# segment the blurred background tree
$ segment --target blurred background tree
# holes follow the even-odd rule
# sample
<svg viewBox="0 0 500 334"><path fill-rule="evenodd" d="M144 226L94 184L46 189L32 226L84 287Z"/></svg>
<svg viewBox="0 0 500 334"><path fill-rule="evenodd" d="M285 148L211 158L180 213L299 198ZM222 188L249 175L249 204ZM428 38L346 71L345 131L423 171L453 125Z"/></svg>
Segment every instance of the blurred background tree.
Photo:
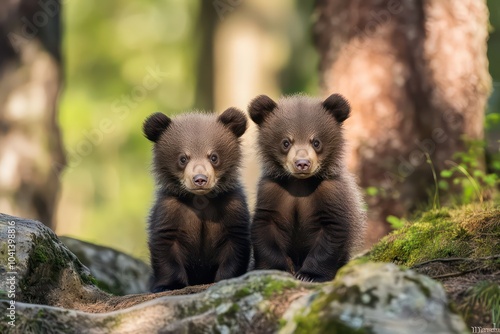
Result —
<svg viewBox="0 0 500 334"><path fill-rule="evenodd" d="M323 97L333 90L342 92L354 102L353 118L347 121L346 128L355 130L365 122L359 116L374 112L378 102L375 97L365 98L368 89L383 89L381 97L388 109L388 121L376 120L383 140L390 126L399 131L414 131L414 135L424 139L442 111L441 104L450 102L445 81L422 87L432 76L422 54L422 46L435 40L438 70L447 72L453 64L462 73L478 71L478 78L484 78L481 54L485 52L486 14L483 1L465 1L451 8L435 6L440 1L427 1L430 12L413 0L417 15L399 14L391 16L389 24L376 24L374 34L362 39L364 24L370 21L371 2L334 1L254 0L218 0L214 1L182 0L65 1L62 14L64 29L62 50L66 85L60 103L59 123L62 130L67 163L62 175L62 189L56 211L57 232L116 248L144 259L148 259L145 228L146 217L153 198L153 182L150 173L151 145L141 134L142 121L152 112L161 111L171 115L192 109L214 109L217 113L232 105L244 109L252 97L264 93L276 98L283 94L302 92ZM259 170L254 151L254 125L243 138L247 149L244 162L244 178L252 207ZM476 92L478 99L471 104L478 114L476 128L480 121L488 82L467 76L461 85L450 85L454 89L465 89L465 102ZM488 0L492 15L489 42L490 72L498 82L498 64L493 61L500 51L500 43L495 26L499 26L500 11L496 0ZM373 212L383 232L386 213L393 212L403 215L412 207L407 198L421 199L422 187L418 187L410 197L398 182L394 190L406 195L393 211ZM13 211L5 202L0 202L0 211L45 220L37 212ZM366 187L379 189L381 180L366 181L367 171L352 164ZM18 191L7 195L11 203L32 202L28 192ZM412 177L422 176L426 187L433 186L426 171L416 171ZM333 30L324 22L332 21L334 25L347 16L349 23ZM461 9L477 8L468 14L473 18L461 23ZM479 54L478 58L463 61L453 57L463 54L470 56L473 51ZM408 119L395 118L397 107L402 107ZM63 158L51 158L54 169L58 171ZM358 154L356 138L350 138L354 158ZM39 128L41 134L54 134L56 128ZM0 85L14 82L2 73ZM498 102L490 105L489 113L499 112ZM449 35L456 39L442 43L440 37ZM471 29L464 40L460 35L467 26ZM354 51L350 57L340 51L345 48ZM381 170L364 161L367 169ZM54 196L58 189L47 188L47 192ZM416 183L408 177L408 190ZM361 44L350 47L356 36ZM15 114L25 122L29 119L22 114ZM388 92L387 87L397 86L394 92ZM0 178L7 179L6 175L0 168ZM0 146L0 160L6 150ZM2 158L0 166L11 159ZM395 167L388 161L387 170ZM440 8L448 14L442 18ZM437 95L429 99L434 88ZM6 137L2 131L0 145ZM392 60L396 55L401 65ZM461 113L462 107L451 110ZM381 38L380 46L373 42Z"/></svg>
<svg viewBox="0 0 500 334"><path fill-rule="evenodd" d="M0 193L0 211L16 215L37 218L50 227L55 228L56 201L60 186L59 173L64 164L64 157L57 117L57 101L61 85L62 69L60 43L61 45L60 14L58 6L50 6L42 9L36 0L23 0L21 1L1 1L0 6Z"/></svg>

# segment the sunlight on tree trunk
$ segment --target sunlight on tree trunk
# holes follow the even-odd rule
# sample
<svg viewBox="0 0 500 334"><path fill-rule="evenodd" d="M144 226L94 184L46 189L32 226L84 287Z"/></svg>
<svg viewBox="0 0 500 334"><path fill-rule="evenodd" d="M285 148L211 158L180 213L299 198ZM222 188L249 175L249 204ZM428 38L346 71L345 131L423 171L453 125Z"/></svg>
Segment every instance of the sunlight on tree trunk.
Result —
<svg viewBox="0 0 500 334"><path fill-rule="evenodd" d="M352 116L346 123L346 134L350 145L349 166L358 175L362 188L373 187L378 189L377 195L368 197L370 230L368 244L372 243L388 232L389 227L385 220L388 215L405 216L423 203L427 203L435 187L430 166L426 163L425 152L428 152L438 172L446 167L444 161L453 158L453 153L464 149L461 134L473 139L482 139L484 110L491 85L486 54L488 13L485 1L471 0L456 1L438 0L405 0L359 1L319 0L316 8L318 16L315 26L316 43L321 57L322 88L325 96L334 92L342 93L352 102Z"/></svg>
<svg viewBox="0 0 500 334"><path fill-rule="evenodd" d="M53 216L60 184L59 175L64 164L64 157L59 129L57 123L57 103L61 82L60 31L60 8L55 6L43 8L34 0L0 3L0 191L0 212L36 219L41 221L51 228L55 227Z"/></svg>

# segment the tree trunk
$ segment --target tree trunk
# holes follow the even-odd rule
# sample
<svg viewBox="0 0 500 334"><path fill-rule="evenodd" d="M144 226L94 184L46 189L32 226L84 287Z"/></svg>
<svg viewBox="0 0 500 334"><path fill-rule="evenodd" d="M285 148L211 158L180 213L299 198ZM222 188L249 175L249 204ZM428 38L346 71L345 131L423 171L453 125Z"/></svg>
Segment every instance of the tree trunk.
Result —
<svg viewBox="0 0 500 334"><path fill-rule="evenodd" d="M57 125L57 101L61 85L60 24L60 3L55 1L40 2L36 0L25 0L21 1L3 1L0 5L0 212L32 218L42 221L49 227L54 228L53 215L60 183L59 174L64 163L64 157L59 129Z"/></svg>
<svg viewBox="0 0 500 334"><path fill-rule="evenodd" d="M385 220L388 215L404 216L428 199L435 186L430 166L426 161L425 153L429 154L437 172L448 167L444 162L452 157L454 152L464 150L461 134L473 139L482 139L484 110L491 84L486 53L488 11L484 0L392 0L364 1L318 0L316 6L318 17L315 27L316 44L321 57L320 69L324 96L336 91L346 96L352 103L352 117L346 123L346 133L349 144L349 166L358 176L362 187L377 187L377 195L368 197L370 231L367 243L372 243L388 232L389 227Z"/></svg>
<svg viewBox="0 0 500 334"><path fill-rule="evenodd" d="M215 31L218 21L217 12L212 1L202 1L200 5L200 10L197 28L198 33L197 34L198 41L197 46L197 74L196 93L194 105L194 109L210 111L214 111L214 73L213 69L214 59L213 55L214 51L214 37Z"/></svg>

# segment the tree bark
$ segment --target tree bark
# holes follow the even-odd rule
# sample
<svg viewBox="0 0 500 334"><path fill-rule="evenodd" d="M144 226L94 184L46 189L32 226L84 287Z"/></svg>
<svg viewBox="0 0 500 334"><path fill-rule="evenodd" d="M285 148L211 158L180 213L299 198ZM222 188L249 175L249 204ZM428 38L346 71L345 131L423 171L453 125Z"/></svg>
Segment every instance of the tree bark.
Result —
<svg viewBox="0 0 500 334"><path fill-rule="evenodd" d="M55 228L53 217L60 184L59 175L65 162L60 133L57 123L57 103L61 83L60 18L61 6L59 2L39 2L35 0L3 1L0 5L0 211L43 221L48 227Z"/></svg>
<svg viewBox="0 0 500 334"><path fill-rule="evenodd" d="M324 96L337 91L346 96L352 103L352 116L346 123L346 133L349 144L349 167L358 174L362 187L377 187L377 195L368 197L370 230L368 243L372 243L388 232L389 227L385 220L388 215L405 216L423 202L429 201L429 192L433 192L435 186L430 166L426 161L425 153L429 154L437 172L447 167L445 161L453 158L453 153L465 149L461 134L473 139L482 139L484 111L491 84L486 53L488 14L486 3L482 0L391 0L363 1L319 0L316 4L318 18L315 25L315 40L321 57L320 70Z"/></svg>

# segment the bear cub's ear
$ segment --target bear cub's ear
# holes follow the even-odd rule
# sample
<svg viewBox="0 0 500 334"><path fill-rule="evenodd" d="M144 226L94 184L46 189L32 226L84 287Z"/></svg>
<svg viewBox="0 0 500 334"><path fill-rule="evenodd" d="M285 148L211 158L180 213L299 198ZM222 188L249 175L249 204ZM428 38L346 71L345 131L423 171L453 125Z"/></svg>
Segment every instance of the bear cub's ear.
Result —
<svg viewBox="0 0 500 334"><path fill-rule="evenodd" d="M228 128L236 137L242 136L245 132L247 128L247 120L245 114L237 108L228 108L218 117L218 121Z"/></svg>
<svg viewBox="0 0 500 334"><path fill-rule="evenodd" d="M146 138L153 142L157 142L161 135L168 127L172 123L171 119L163 113L158 112L149 116L144 122L143 127L143 131Z"/></svg>
<svg viewBox="0 0 500 334"><path fill-rule="evenodd" d="M251 118L256 124L260 126L264 121L266 117L270 115L277 106L276 102L275 102L269 97L265 95L260 95L253 99L250 103L248 108L249 114Z"/></svg>
<svg viewBox="0 0 500 334"><path fill-rule="evenodd" d="M335 119L340 123L344 122L348 118L350 114L350 107L349 103L342 95L338 94L333 94L327 98L322 104L325 109L334 116Z"/></svg>

